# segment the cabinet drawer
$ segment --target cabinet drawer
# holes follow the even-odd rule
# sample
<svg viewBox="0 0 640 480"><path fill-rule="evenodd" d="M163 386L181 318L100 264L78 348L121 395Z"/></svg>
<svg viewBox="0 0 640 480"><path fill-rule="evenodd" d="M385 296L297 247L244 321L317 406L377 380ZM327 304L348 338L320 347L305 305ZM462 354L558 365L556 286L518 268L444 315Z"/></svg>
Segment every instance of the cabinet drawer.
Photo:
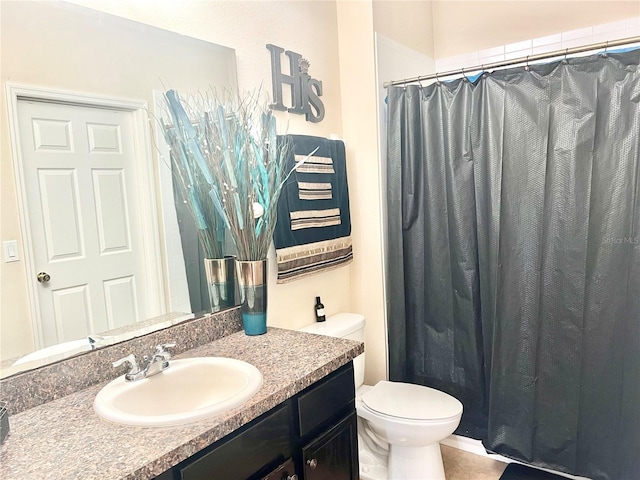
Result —
<svg viewBox="0 0 640 480"><path fill-rule="evenodd" d="M264 480L299 480L295 472L295 468L294 463L292 459L288 459L286 462L281 465L275 470L261 479Z"/></svg>
<svg viewBox="0 0 640 480"><path fill-rule="evenodd" d="M351 404L354 406L355 392L353 366L352 361L338 370L332 375L303 391L296 399L298 415L299 435L304 436L310 433L317 427L334 417Z"/></svg>
<svg viewBox="0 0 640 480"><path fill-rule="evenodd" d="M179 479L184 480L201 480L208 479L243 480L250 477L256 472L268 466L291 456L290 425L291 408L288 401L280 407L249 424L247 428L201 456L180 469Z"/></svg>

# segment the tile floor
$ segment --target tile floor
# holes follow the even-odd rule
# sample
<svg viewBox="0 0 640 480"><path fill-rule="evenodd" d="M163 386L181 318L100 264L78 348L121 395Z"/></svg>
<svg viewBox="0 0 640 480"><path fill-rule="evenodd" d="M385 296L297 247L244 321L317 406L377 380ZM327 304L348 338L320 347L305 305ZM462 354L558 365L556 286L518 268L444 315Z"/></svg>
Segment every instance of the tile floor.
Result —
<svg viewBox="0 0 640 480"><path fill-rule="evenodd" d="M441 445L441 449L446 477L447 480L498 480L508 464L502 462L444 445Z"/></svg>

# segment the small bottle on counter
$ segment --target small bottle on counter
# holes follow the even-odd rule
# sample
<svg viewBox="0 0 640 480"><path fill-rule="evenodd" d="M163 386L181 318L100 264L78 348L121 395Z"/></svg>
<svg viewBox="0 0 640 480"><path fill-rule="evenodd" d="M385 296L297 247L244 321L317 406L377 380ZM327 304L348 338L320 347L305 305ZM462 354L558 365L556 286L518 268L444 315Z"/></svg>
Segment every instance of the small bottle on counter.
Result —
<svg viewBox="0 0 640 480"><path fill-rule="evenodd" d="M318 295L316 298L315 310L316 320L318 322L323 322L326 320L325 311L324 305L321 303L321 299Z"/></svg>

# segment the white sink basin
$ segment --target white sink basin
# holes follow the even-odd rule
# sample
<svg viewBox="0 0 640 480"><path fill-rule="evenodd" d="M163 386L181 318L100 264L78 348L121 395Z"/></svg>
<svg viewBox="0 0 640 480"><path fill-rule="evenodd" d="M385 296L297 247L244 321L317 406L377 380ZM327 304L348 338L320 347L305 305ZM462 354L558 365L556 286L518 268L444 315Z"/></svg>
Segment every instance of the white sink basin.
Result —
<svg viewBox="0 0 640 480"><path fill-rule="evenodd" d="M137 381L125 381L124 375L114 380L101 389L94 401L94 411L104 419L117 423L134 426L168 426L184 424L210 417L230 410L244 403L260 389L263 380L260 371L252 365L239 360L219 357L198 357L189 359L171 360L168 369L156 375Z"/></svg>
<svg viewBox="0 0 640 480"><path fill-rule="evenodd" d="M87 338L70 341L47 347L41 349L26 355L17 360L13 365L19 365L36 360L42 360L48 357L65 354L68 355L79 353L85 351L89 351L91 348L90 344Z"/></svg>

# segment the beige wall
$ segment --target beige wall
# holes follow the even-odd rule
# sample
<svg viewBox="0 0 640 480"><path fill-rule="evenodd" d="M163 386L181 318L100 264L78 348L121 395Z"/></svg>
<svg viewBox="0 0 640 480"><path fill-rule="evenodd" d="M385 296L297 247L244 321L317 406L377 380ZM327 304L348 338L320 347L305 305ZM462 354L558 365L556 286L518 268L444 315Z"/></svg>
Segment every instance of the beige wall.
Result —
<svg viewBox="0 0 640 480"><path fill-rule="evenodd" d="M316 125L306 121L303 116L278 113L279 130L283 132L324 136L335 134L342 138L342 112L340 98L340 75L338 63L338 40L335 2L328 1L226 1L204 2L200 1L142 0L133 2L102 0L76 0L74 2L149 24L234 48L236 53L239 86L241 90L250 90L262 86L266 91L271 92L271 72L269 52L264 45L271 43L299 53L311 62L310 75L323 82L323 101L326 112L324 120ZM284 285L275 285L275 269L271 267L268 315L268 325L292 328L298 328L314 321L315 296L321 296L328 314L351 310L351 265L333 271L316 275ZM348 171L351 178L352 159L348 159ZM273 255L270 264L274 268Z"/></svg>
<svg viewBox="0 0 640 480"><path fill-rule="evenodd" d="M267 91L271 90L270 56L265 44L272 43L300 53L311 61L310 75L323 81L323 100L326 112L324 121L316 125L305 121L302 115L279 114L279 128L283 132L328 136L332 134L342 135L342 124L336 7L335 3L322 1L313 2L183 2L144 0L133 2L119 2L96 0L81 0L74 2L121 16L234 48L236 52L240 89L253 89L261 86ZM269 325L297 328L314 321L313 308L316 295L321 295L328 314L351 310L351 266L284 285L276 285L273 268L269 296ZM2 299L0 317L3 328L1 335L3 358L23 353L25 341L30 343L31 332L27 322L11 323L28 316L24 262L2 265ZM65 56L45 54L45 58L37 59L28 54L21 73L3 71L3 80L60 88L73 89L130 96L128 90L104 92L99 83L83 84L85 75L65 63L73 64L73 60ZM5 133L3 133L2 154L2 239L21 238L14 188L12 180L11 159ZM54 73L45 77L31 75L28 67L43 62ZM86 42L79 43L84 55L91 55L92 35L87 31ZM149 71L157 79L176 87L171 74L158 75ZM56 37L55 33L40 32L39 40ZM63 70L55 64L66 58ZM133 65L133 79L140 66ZM7 111L3 102L2 106L4 122ZM347 167L351 173L352 159ZM52 30L57 28L51 19Z"/></svg>
<svg viewBox="0 0 640 480"><path fill-rule="evenodd" d="M347 151L352 163L350 187L355 193L352 204L354 255L352 283L353 308L366 317L367 325L365 332L366 359L365 382L371 384L386 377L386 334L384 312L380 199L379 154L377 139L375 66L374 61L373 9L371 1L338 2L338 31L340 46L340 64L344 134L347 141Z"/></svg>
<svg viewBox="0 0 640 480"><path fill-rule="evenodd" d="M406 47L421 53L434 59L434 49L432 11L433 1L379 0L373 0L373 25L375 32L402 44Z"/></svg>
<svg viewBox="0 0 640 480"><path fill-rule="evenodd" d="M296 328L313 321L312 303L314 295L321 295L328 314L344 311L362 312L367 318L367 380L374 381L386 377L386 365L381 244L381 232L374 59L373 10L371 1L317 1L191 2L187 3L153 2L154 8L147 8L150 2L116 3L105 0L75 0L85 4L134 19L229 46L236 50L240 88L251 88L261 84L270 88L270 66L265 44L272 43L300 53L311 61L311 75L323 81L325 107L327 114L323 122L313 126L297 116L280 115L289 132L327 136L334 132L346 140L354 249L354 264L349 267L311 277L286 285L272 286L269 295L269 325ZM401 30L398 18L391 31ZM404 2L408 9L414 8L408 2Z"/></svg>
<svg viewBox="0 0 640 480"><path fill-rule="evenodd" d="M531 39L628 18L640 16L640 2L636 0L622 1L575 1L571 0L559 1L538 0L534 1L463 1L435 0L433 4L433 28L435 51L435 58L438 59Z"/></svg>
<svg viewBox="0 0 640 480"><path fill-rule="evenodd" d="M1 119L1 167L0 234L2 240L18 240L21 261L10 263L0 263L1 292L0 315L0 355L5 359L33 351L34 345L27 293L26 276L34 273L26 271L24 244L24 234L21 230L9 133L5 85L7 81L20 85L37 86L146 101L153 108L153 89L163 90L163 81L169 81L173 87L188 90L202 88L212 84L230 87L235 84L234 52L205 42L172 34L168 35L146 26L130 28L131 23L71 5L60 6L53 3L37 4L33 2L2 2L1 35L2 45L12 45L2 51L0 70L2 88L0 93ZM126 59L122 59L122 52L129 50Z"/></svg>

